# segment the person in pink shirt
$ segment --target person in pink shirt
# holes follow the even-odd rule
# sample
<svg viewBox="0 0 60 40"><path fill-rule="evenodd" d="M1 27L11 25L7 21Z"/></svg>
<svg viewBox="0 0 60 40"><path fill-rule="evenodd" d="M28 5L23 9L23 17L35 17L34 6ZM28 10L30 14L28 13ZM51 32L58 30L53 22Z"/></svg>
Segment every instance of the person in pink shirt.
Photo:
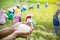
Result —
<svg viewBox="0 0 60 40"><path fill-rule="evenodd" d="M1 9L0 12L0 24L5 24L6 22L6 18L7 18L9 17L5 14L5 10Z"/></svg>
<svg viewBox="0 0 60 40"><path fill-rule="evenodd" d="M20 6L17 6L17 10L16 8L14 17L13 21L13 24L20 22L21 22L21 13L19 9L20 9Z"/></svg>

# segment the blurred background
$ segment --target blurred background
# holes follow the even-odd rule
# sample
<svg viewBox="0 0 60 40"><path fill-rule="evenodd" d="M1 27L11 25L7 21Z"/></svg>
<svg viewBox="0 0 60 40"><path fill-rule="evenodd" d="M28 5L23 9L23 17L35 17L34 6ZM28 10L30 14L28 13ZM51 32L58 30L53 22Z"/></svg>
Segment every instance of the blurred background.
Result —
<svg viewBox="0 0 60 40"><path fill-rule="evenodd" d="M36 29L32 32L31 37L27 40L60 40L60 34L56 35L54 35L53 21L53 15L55 14L56 10L60 8L60 0L0 0L0 9L4 9L6 14L7 14L8 8L11 8L18 4L20 5L20 10L22 8L23 4L23 3L27 3L28 7L33 6L33 8L31 9L27 9L26 11L22 12L22 21L24 21L26 16L28 12L31 12L33 14L32 18L33 18L36 24ZM0 25L0 29L4 29L4 28L12 26L13 25L12 21L13 23L13 20L10 20L6 19L6 23L4 25ZM40 7L41 8L37 8L36 6L38 2ZM18 40L24 40L26 39L20 38L15 39ZM45 3L48 2L48 7L45 7ZM60 31L60 30L59 29L59 31Z"/></svg>

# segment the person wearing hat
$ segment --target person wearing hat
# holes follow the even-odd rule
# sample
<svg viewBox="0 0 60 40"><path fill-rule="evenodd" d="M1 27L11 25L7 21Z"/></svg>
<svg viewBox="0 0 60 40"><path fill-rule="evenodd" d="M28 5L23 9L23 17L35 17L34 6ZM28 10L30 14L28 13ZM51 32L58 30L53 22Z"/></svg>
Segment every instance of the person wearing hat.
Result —
<svg viewBox="0 0 60 40"><path fill-rule="evenodd" d="M48 7L48 2L45 2L44 6L47 7Z"/></svg>
<svg viewBox="0 0 60 40"><path fill-rule="evenodd" d="M60 9L58 9L55 14L54 13L53 19L54 31L55 34L58 34L59 22L59 16L58 18L60 11Z"/></svg>
<svg viewBox="0 0 60 40"><path fill-rule="evenodd" d="M21 22L21 16L20 7L18 5L16 9L15 8L15 13L13 21L13 25L14 24L18 22Z"/></svg>
<svg viewBox="0 0 60 40"><path fill-rule="evenodd" d="M36 6L38 9L40 8L40 4L38 2Z"/></svg>
<svg viewBox="0 0 60 40"><path fill-rule="evenodd" d="M15 11L15 15L18 14L22 15L21 14L20 7L21 6L17 5Z"/></svg>
<svg viewBox="0 0 60 40"><path fill-rule="evenodd" d="M14 9L10 8L9 8L7 13L8 17L8 20L12 20L14 16L14 11L15 13Z"/></svg>
<svg viewBox="0 0 60 40"><path fill-rule="evenodd" d="M0 24L5 24L6 22L6 18L7 18L9 17L5 14L5 10L1 9L0 12Z"/></svg>
<svg viewBox="0 0 60 40"><path fill-rule="evenodd" d="M36 23L35 22L32 18L32 14L30 12L26 17L26 22L29 22L27 23L31 25L31 22L34 27ZM32 27L32 29L33 29L33 28Z"/></svg>
<svg viewBox="0 0 60 40"><path fill-rule="evenodd" d="M28 7L27 3L24 3L21 9L21 12L23 12L27 10L28 8Z"/></svg>

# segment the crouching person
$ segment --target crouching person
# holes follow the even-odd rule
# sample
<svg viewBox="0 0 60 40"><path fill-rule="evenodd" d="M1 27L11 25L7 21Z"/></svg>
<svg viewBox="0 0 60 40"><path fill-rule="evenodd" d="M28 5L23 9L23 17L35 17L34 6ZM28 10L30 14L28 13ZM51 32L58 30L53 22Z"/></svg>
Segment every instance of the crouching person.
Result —
<svg viewBox="0 0 60 40"><path fill-rule="evenodd" d="M35 22L32 18L32 13L28 13L28 15L26 17L26 22L29 23L27 24L33 28L31 29L34 29L36 23ZM32 27L33 25L34 27Z"/></svg>
<svg viewBox="0 0 60 40"><path fill-rule="evenodd" d="M6 18L7 18L9 17L5 14L5 10L1 9L0 12L0 24L5 24L6 22Z"/></svg>

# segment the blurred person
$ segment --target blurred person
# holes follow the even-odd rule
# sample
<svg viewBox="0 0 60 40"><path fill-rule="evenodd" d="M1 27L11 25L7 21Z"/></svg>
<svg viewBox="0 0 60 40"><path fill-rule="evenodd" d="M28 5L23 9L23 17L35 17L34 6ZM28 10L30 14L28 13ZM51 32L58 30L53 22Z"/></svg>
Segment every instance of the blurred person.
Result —
<svg viewBox="0 0 60 40"><path fill-rule="evenodd" d="M32 18L32 13L28 13L26 17L26 22L28 22L28 24L31 23L32 23L33 26L35 26L36 23L35 22ZM30 25L31 25L31 24L30 24Z"/></svg>
<svg viewBox="0 0 60 40"><path fill-rule="evenodd" d="M21 16L20 7L19 6L15 6L18 8L15 9L15 13L13 21L13 25L14 24L18 22L21 22Z"/></svg>
<svg viewBox="0 0 60 40"><path fill-rule="evenodd" d="M28 8L28 7L27 3L24 3L21 9L21 12L23 12L27 10Z"/></svg>
<svg viewBox="0 0 60 40"><path fill-rule="evenodd" d="M48 2L45 2L44 6L47 7L48 7Z"/></svg>
<svg viewBox="0 0 60 40"><path fill-rule="evenodd" d="M3 9L1 9L0 12L0 24L5 24L6 22L6 18L7 18L9 17L5 14L5 10Z"/></svg>
<svg viewBox="0 0 60 40"><path fill-rule="evenodd" d="M59 22L59 17L58 16L60 12L60 9L58 9L55 14L54 13L53 20L54 30L55 34L58 34Z"/></svg>
<svg viewBox="0 0 60 40"><path fill-rule="evenodd" d="M8 20L12 20L14 16L15 10L11 8L9 8L7 13L8 17Z"/></svg>

